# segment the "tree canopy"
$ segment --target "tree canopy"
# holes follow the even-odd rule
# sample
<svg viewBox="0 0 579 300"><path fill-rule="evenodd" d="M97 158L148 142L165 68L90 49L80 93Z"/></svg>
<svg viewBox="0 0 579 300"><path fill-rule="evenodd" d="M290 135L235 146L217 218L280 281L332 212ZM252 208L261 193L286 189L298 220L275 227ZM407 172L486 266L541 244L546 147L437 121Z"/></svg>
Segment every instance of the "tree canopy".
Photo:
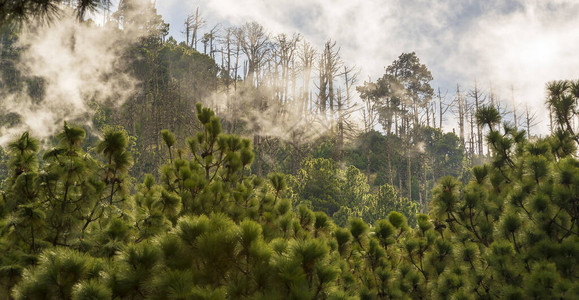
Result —
<svg viewBox="0 0 579 300"><path fill-rule="evenodd" d="M187 142L188 150L177 149L175 134L163 130L162 137L169 158L161 168L159 179L149 174L138 184L127 174L132 163L126 132L110 129L89 153L83 150L85 130L65 123L55 146L38 157L38 142L27 132L9 145L9 176L2 188L0 247L5 254L0 260L1 292L16 299L203 298L375 298L571 298L579 292L577 261L579 257L578 209L579 162L569 153L558 152L554 146L564 142L555 136L530 142L507 125L501 135L489 134L494 155L491 163L474 167L471 178L465 185L452 176L444 177L434 188L429 214L417 214L416 205L398 197L392 186L384 185L374 194L364 194L369 187L358 169L351 167L342 175L328 159L314 159L304 163L303 178L297 180L278 173L262 178L247 172L253 158L250 141L221 131L220 121L210 109L197 105L196 116L203 128ZM294 206L302 196L316 209L329 209L315 204L320 195L360 201L358 218L353 214L345 221L329 217L327 212L310 210L306 205ZM294 195L293 184L303 184ZM341 188L344 178L351 184Z"/></svg>

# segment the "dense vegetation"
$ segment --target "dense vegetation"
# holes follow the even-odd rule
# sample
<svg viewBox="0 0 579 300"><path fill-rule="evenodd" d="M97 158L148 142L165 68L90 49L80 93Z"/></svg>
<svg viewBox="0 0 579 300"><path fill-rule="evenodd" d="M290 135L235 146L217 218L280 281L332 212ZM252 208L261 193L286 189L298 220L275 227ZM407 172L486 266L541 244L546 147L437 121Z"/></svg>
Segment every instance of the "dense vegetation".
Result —
<svg viewBox="0 0 579 300"><path fill-rule="evenodd" d="M256 22L200 34L204 21L198 11L187 18L184 43L167 36L168 27L151 4L139 7L139 16L131 12L132 1L126 0L105 24L120 33L132 24L145 31L141 38L119 51L121 70L139 82L125 103L87 101L94 113L86 120L68 120L57 135L47 140L35 139L35 132L26 132L0 150L0 299L400 299L493 299L570 299L579 296L579 161L576 156L579 139L574 126L578 112L579 82L557 81L549 83L547 103L552 119L550 137L531 136L533 116L526 112L526 122L517 122L517 111L506 112L492 91L487 98L477 85L465 94L458 85L456 97L448 101L431 87L432 74L414 53L403 53L386 68L383 77L357 85L356 70L342 62L336 42L328 41L319 53L299 35L270 35ZM26 76L18 66L23 48L18 47L19 31L2 27L0 96L23 93L33 101L42 102L47 84L46 79ZM27 16L49 12L23 0L23 10L0 16L0 23L23 22ZM26 115L0 112L0 127L18 125ZM454 111L459 133L442 131L446 111ZM80 19L86 10L109 1L80 1L76 11ZM74 1L39 1L50 6ZM14 1L0 10L16 10ZM80 22L77 26L96 26L90 22Z"/></svg>
<svg viewBox="0 0 579 300"><path fill-rule="evenodd" d="M38 142L27 133L9 145L9 175L2 192L2 249L1 270L2 294L19 299L51 299L170 298L174 299L265 298L462 298L571 298L579 294L578 269L579 250L578 211L579 162L571 156L576 149L572 136L566 131L545 139L529 142L524 133L505 125L502 131L497 130L498 112L490 106L481 111L478 120L489 127L494 156L490 164L473 167L472 178L465 186L451 176L443 178L434 190L430 214L416 214L415 226L409 226L406 216L394 211L381 215L369 224L358 218L350 218L344 227L337 226L324 212L312 211L303 205L293 207L285 175L273 174L267 179L249 174L248 169L254 157L249 140L222 133L220 122L211 110L197 105L197 118L204 128L188 141L188 151L177 149L174 133L163 131L162 136L169 159L161 168L158 182L149 174L138 184L127 174L132 163L125 132L111 130L87 153L82 148L85 131L67 124L58 136L58 144L42 155L42 166L38 159ZM347 177L359 176L355 171L347 170ZM324 160L314 160L305 164L324 164ZM383 187L378 194L394 192Z"/></svg>

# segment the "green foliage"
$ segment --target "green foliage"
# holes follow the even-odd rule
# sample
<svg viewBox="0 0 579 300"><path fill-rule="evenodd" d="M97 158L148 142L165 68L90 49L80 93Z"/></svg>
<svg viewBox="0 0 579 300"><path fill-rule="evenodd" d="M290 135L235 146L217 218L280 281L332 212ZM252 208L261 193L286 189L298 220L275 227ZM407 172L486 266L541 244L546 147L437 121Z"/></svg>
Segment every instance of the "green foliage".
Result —
<svg viewBox="0 0 579 300"><path fill-rule="evenodd" d="M366 177L360 170L353 166L349 166L344 170L338 168L333 160L321 158L313 158L304 161L303 166L299 171L298 175L290 178L290 191L294 202L308 203L315 210L320 210L331 216L338 225L345 226L351 216L361 218L366 222L372 223L387 216L392 211L398 211L404 214L414 223L414 217L418 210L418 205L405 198L399 197L393 187L387 184L379 187L373 192L368 184Z"/></svg>
<svg viewBox="0 0 579 300"><path fill-rule="evenodd" d="M302 199L311 202L312 207L316 210L321 210L331 215L335 213L346 201L341 195L342 189L346 184L345 180L333 160L322 158L303 160L302 166L293 182L292 190L298 199Z"/></svg>
<svg viewBox="0 0 579 300"><path fill-rule="evenodd" d="M378 190L365 196L361 204L362 210L361 217L367 222L371 224L383 218L393 211L399 212L409 219L409 223L412 225L416 225L415 217L419 210L418 203L410 201L406 198L403 198L398 195L392 186L386 184L377 188Z"/></svg>
<svg viewBox="0 0 579 300"><path fill-rule="evenodd" d="M380 187L387 184L395 188L397 193L402 197L408 198L408 154L412 162L410 167L412 184L412 202L420 203L420 197L428 197L424 194L426 189L428 194L438 180L445 176L463 176L465 155L465 150L458 136L452 132L444 133L437 129L429 127L419 127L414 130L414 141L415 145L407 146L402 138L393 134L385 135L374 130L361 135L354 141L356 146L346 152L345 161L364 172L371 189L375 190ZM423 206L428 207L427 202Z"/></svg>
<svg viewBox="0 0 579 300"><path fill-rule="evenodd" d="M103 266L102 262L83 253L80 253L75 250L63 248L55 248L43 252L39 257L38 267L23 274L23 281L14 288L13 295L15 299L40 299L71 298L74 289L75 299L86 299L82 296L90 290L91 296L101 299L104 296L110 295L110 292L104 287L87 281L98 277Z"/></svg>
<svg viewBox="0 0 579 300"><path fill-rule="evenodd" d="M473 167L470 181L465 184L453 177L443 177L433 190L430 214L418 214L417 204L398 196L393 187L386 184L372 191L361 171L354 167L342 170L331 160L319 158L305 161L298 177L272 173L268 180L249 174L251 145L248 140L222 133L219 121L212 111L199 105L197 118L203 128L188 143L190 152L178 151L160 169L159 180L149 173L136 187L128 174L131 163L126 132L107 130L94 150L95 158L83 150L84 130L66 124L56 146L43 152L43 164L38 163L38 143L26 133L9 146L8 177L3 187L0 229L0 292L16 299L202 299L247 298L348 299L435 298L442 299L541 298L573 299L579 290L579 242L578 235L579 161L553 145L555 136L528 143L515 129L504 128L505 134L491 136L494 156L489 165ZM179 144L170 131L164 131L163 138L169 152ZM342 204L332 216L316 208L334 202ZM303 203L292 209L292 203Z"/></svg>
<svg viewBox="0 0 579 300"><path fill-rule="evenodd" d="M23 1L16 3L7 3L2 6L0 12L0 27L9 26L20 26L31 19L47 20L51 20L62 13L63 5L64 4L62 0L42 0L38 1ZM83 20L88 13L100 8L103 3L101 0L86 0L88 1L83 1L74 6L76 16L79 20Z"/></svg>
<svg viewBox="0 0 579 300"><path fill-rule="evenodd" d="M496 125L500 123L501 119L500 113L498 111L494 106L482 106L484 107L480 107L476 114L477 124L480 126L488 126L489 130L492 131Z"/></svg>

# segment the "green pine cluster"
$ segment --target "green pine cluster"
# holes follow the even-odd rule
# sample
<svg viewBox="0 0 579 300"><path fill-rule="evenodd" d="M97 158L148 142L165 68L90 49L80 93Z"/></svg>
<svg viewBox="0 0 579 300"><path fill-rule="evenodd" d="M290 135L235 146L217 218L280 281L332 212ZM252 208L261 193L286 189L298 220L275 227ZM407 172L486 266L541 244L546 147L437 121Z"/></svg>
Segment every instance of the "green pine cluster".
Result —
<svg viewBox="0 0 579 300"><path fill-rule="evenodd" d="M444 177L434 190L429 214L416 214L414 227L405 215L397 212L378 214L370 225L360 218L349 218L344 226L338 226L326 213L312 210L305 205L293 206L296 197L287 188L296 178L287 181L283 174L271 174L267 179L252 175L250 168L254 157L249 140L222 133L220 121L210 109L197 105L197 118L202 125L201 130L184 144L189 149L180 149L173 133L164 130L161 135L170 158L156 176L146 174L138 185L128 172L133 162L126 132L108 129L94 147L83 151L84 130L65 123L56 145L39 155L39 142L26 133L8 146L8 178L3 184L0 206L0 296L5 299L414 299L571 299L579 296L579 161L572 156L576 151L572 133L563 130L547 138L529 142L524 133L506 125L499 129L500 116L493 107L482 108L476 118L489 129L488 141L494 153L491 163L472 168L472 179L465 185L453 177ZM391 199L394 192L385 186L374 197ZM316 173L303 178L302 186L315 182ZM321 160L305 163L305 168L327 163ZM358 178L353 169L345 178ZM322 187L330 193L333 187Z"/></svg>

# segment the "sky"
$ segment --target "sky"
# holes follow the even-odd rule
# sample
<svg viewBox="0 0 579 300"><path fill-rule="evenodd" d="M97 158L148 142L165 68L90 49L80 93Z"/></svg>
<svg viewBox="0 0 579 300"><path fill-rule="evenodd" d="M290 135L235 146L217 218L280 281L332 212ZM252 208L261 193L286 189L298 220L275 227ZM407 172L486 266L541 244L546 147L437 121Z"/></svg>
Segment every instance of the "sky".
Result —
<svg viewBox="0 0 579 300"><path fill-rule="evenodd" d="M281 0L157 0L157 10L170 25L170 34L178 40L184 40L183 23L187 14L194 12L197 6L207 21L206 31L218 23L223 27L241 25L246 22L256 21L264 26L272 36L281 33L299 33L319 49L329 39L335 40L341 48L341 55L346 65L360 67L360 80L374 80L384 74L384 69L403 52L416 52L421 61L430 69L435 79L431 84L435 90L439 87L449 100L455 96L457 82L465 92L472 88L476 79L479 88L488 94L491 88L496 95L511 107L513 102L520 113L528 104L542 122L534 129L539 133L546 133L548 120L544 104L545 85L548 81L562 79L578 79L579 55L576 55L579 42L579 0L487 0L483 1L465 0L300 0L285 1ZM451 114L447 119L448 126L453 127Z"/></svg>

